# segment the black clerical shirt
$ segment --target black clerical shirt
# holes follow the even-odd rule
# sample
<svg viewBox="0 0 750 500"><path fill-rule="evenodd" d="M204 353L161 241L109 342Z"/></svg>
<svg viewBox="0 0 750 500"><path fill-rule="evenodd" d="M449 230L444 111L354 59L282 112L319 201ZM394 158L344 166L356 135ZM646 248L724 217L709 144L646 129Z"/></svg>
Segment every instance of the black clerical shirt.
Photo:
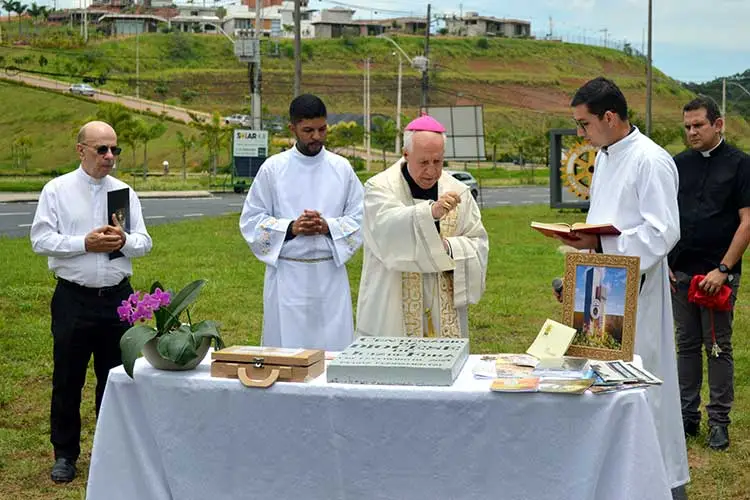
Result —
<svg viewBox="0 0 750 500"><path fill-rule="evenodd" d="M437 201L438 197L438 183L436 182L430 189L422 189L411 176L408 171L407 162L402 162L401 171L403 176L407 182L412 196L415 199ZM438 231L440 231L439 221L435 221L435 225Z"/></svg>
<svg viewBox="0 0 750 500"><path fill-rule="evenodd" d="M705 274L718 267L729 247L740 222L739 209L750 206L750 157L724 141L710 153L688 150L674 157L679 175L678 201L680 214L680 240L668 256L671 271L680 271L690 274ZM732 269L732 273L741 273L741 260Z"/></svg>

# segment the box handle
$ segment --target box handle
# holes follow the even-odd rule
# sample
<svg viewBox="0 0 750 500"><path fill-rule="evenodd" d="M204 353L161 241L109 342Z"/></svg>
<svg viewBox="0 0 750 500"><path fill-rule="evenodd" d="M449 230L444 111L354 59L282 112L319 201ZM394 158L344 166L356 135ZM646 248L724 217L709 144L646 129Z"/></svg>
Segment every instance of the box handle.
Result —
<svg viewBox="0 0 750 500"><path fill-rule="evenodd" d="M244 386L249 387L268 388L276 382L279 377L280 372L279 369L273 369L267 378L259 380L253 379L248 375L246 367L238 367L238 378Z"/></svg>

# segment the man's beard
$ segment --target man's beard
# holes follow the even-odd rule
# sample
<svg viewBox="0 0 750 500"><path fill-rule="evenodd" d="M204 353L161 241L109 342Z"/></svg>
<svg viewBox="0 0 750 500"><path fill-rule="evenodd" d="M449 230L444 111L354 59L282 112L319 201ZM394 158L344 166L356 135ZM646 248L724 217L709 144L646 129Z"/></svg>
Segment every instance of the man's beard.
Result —
<svg viewBox="0 0 750 500"><path fill-rule="evenodd" d="M296 145L299 152L306 156L315 156L320 153L324 144L323 142L311 143L316 145L316 149L312 150L309 145L304 143L298 139Z"/></svg>

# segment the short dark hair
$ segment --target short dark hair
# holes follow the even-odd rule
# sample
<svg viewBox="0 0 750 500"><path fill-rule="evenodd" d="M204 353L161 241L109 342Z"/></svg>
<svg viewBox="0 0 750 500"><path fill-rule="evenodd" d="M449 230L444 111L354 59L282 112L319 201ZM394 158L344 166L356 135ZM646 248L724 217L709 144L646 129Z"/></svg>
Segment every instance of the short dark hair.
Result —
<svg viewBox="0 0 750 500"><path fill-rule="evenodd" d="M707 118L711 124L714 124L716 120L722 116L718 105L714 99L708 96L698 96L683 107L683 113L690 111L693 111L701 109L705 109Z"/></svg>
<svg viewBox="0 0 750 500"><path fill-rule="evenodd" d="M602 118L607 111L615 112L622 120L628 120L628 113L627 102L623 94L614 82L603 77L597 77L583 85L576 93L571 103L572 108L585 103L590 113Z"/></svg>
<svg viewBox="0 0 750 500"><path fill-rule="evenodd" d="M320 98L311 94L303 94L292 100L289 110L290 121L292 124L296 124L303 120L319 118L327 118L327 113L326 106Z"/></svg>

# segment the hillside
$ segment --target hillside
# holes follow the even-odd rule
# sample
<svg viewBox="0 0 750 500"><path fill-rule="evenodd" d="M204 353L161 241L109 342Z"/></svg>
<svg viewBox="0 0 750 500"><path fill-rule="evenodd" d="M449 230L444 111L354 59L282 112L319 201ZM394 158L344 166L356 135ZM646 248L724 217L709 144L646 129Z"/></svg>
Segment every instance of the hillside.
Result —
<svg viewBox="0 0 750 500"><path fill-rule="evenodd" d="M750 90L750 68L744 72L726 78L727 82L727 113L731 121L733 115L738 115L746 119L750 119ZM699 84L693 83L688 83L684 85L693 92L710 96L716 100L720 105L722 101L722 93L723 79L719 78L708 82Z"/></svg>
<svg viewBox="0 0 750 500"><path fill-rule="evenodd" d="M479 101L502 117L512 118L515 113L532 111L564 115L572 92L586 79L603 74L616 80L637 110L643 112L645 95L644 60L615 50L581 45L529 40L458 38L437 37L431 43L432 85L431 102L436 105ZM230 42L221 36L173 34L149 34L140 38L140 93L148 98L184 101L204 110L232 111L246 105L249 92L246 66L235 59ZM304 40L303 86L305 90L319 93L340 107L337 112L358 111L362 106L363 59L372 58L372 111L394 113L398 57L393 55L394 47L385 40L372 38L348 38L333 40ZM73 81L85 76L106 79L105 88L135 94L136 40L132 37L115 41L105 41L89 48L60 50L28 47L0 48L5 64L67 76ZM293 77L293 50L291 41L264 42L264 101L272 113L282 113L292 93ZM680 113L673 108L690 96L679 84L657 71L655 88L657 120L669 120ZM407 111L412 111L419 105L419 74L405 63L403 104ZM401 36L396 39L408 54L417 55L422 52L422 38Z"/></svg>
<svg viewBox="0 0 750 500"><path fill-rule="evenodd" d="M543 136L549 128L572 126L568 104L578 85L600 74L614 79L622 88L637 116L643 118L645 107L645 65L643 59L611 49L574 44L530 40L434 37L431 46L430 100L432 105L483 104L486 134L501 134L500 152L513 149L508 136L515 134ZM86 48L56 49L0 46L0 64L43 73L67 81L96 80L98 86L120 93L134 95L137 86L142 97L201 110L226 114L246 110L249 104L248 67L236 60L229 40L220 36L170 33L101 41ZM303 40L303 91L321 94L332 113L362 113L363 61L368 55L372 61L372 111L395 117L398 57L388 40L373 38L349 38L332 40ZM292 95L294 59L291 40L263 42L263 105L265 115L285 116ZM672 152L680 150L681 107L695 94L657 70L654 88L654 122L656 128L669 129ZM33 99L15 99L5 87L0 87L0 97L20 113L14 117L4 113L0 121L0 146L7 145L7 124L23 122L63 127L66 120L53 118L58 111L47 111L48 106L35 110L31 119L27 111L35 108ZM408 117L416 116L420 100L420 74L404 63L403 114ZM423 38L402 36L396 39L409 55L421 54ZM750 138L750 126L743 118L729 121L730 137ZM92 112L82 104L78 110L65 109L65 118L72 122ZM8 160L8 147L0 151L0 164ZM170 148L155 145L154 158ZM139 53L139 77L136 81L136 47Z"/></svg>
<svg viewBox="0 0 750 500"><path fill-rule="evenodd" d="M21 86L0 81L0 100L2 107L0 114L0 173L9 174L64 172L73 169L78 163L75 151L75 135L82 124L96 115L98 107L94 102L48 91ZM148 150L150 168L155 169L166 158L175 172L181 167L181 160L176 134L180 131L187 135L195 135L196 131L185 125L166 121L167 131L163 136L149 143ZM14 167L13 142L22 137L29 138L27 173ZM118 165L128 170L142 164L143 156L142 146L138 146L134 161L132 149L120 141L124 151ZM204 153L196 147L187 155L188 165L194 167L204 161ZM142 117L148 125L156 122L156 118Z"/></svg>

